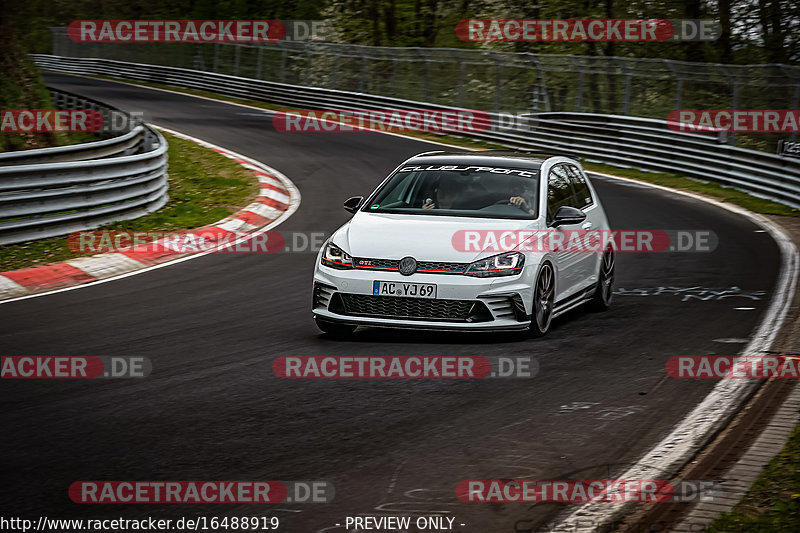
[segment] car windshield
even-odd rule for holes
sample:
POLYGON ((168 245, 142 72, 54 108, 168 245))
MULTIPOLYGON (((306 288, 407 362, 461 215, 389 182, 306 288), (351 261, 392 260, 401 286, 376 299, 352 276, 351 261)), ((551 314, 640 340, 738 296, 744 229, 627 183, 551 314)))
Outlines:
POLYGON ((413 214, 459 216, 490 218, 535 219, 537 215, 539 174, 537 170, 531 169, 461 165, 409 165, 401 168, 377 191, 362 210, 369 212, 404 213, 413 214))

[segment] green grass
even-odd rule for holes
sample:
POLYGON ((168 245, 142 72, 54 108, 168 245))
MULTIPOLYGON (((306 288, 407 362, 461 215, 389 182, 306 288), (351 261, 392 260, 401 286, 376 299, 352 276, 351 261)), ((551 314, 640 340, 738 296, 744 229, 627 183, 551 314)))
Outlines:
POLYGON ((725 513, 714 521, 709 533, 740 532, 779 532, 800 531, 800 426, 797 426, 780 453, 769 463, 748 492, 744 499, 729 513, 725 513))
MULTIPOLYGON (((164 134, 169 144, 169 199, 167 204, 159 210, 136 219, 110 224, 101 229, 125 231, 170 231, 190 229, 210 224, 227 216, 248 204, 258 193, 258 181, 254 174, 237 163, 209 149, 168 134, 164 134)), ((0 247, 0 272, 73 259, 82 255, 92 255, 74 253, 67 246, 67 236, 62 236, 15 244, 0 247)))
MULTIPOLYGON (((755 197, 746 193, 714 183, 705 182, 670 173, 652 172, 631 168, 623 168, 605 164, 583 162, 587 170, 607 173, 682 190, 689 191, 734 204, 758 213, 800 217, 800 210, 775 202, 755 197)), ((207 91, 180 88, 168 85, 102 76, 89 76, 97 78, 123 82, 233 102, 274 111, 284 111, 297 109, 253 100, 231 97, 207 91)), ((460 147, 474 149, 505 149, 503 145, 474 140, 455 135, 418 132, 403 132, 404 135, 427 141, 451 144, 460 147)))

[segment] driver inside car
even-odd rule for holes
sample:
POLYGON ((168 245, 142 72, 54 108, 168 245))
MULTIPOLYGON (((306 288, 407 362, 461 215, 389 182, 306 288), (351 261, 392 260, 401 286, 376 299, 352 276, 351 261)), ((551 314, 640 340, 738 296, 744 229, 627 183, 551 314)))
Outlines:
POLYGON ((465 184, 458 180, 453 178, 446 178, 444 177, 440 179, 436 192, 436 202, 431 198, 427 198, 423 204, 421 209, 459 209, 458 203, 463 199, 465 184))
POLYGON ((512 194, 508 201, 509 204, 517 207, 529 214, 535 214, 534 203, 533 199, 535 195, 531 184, 526 182, 517 186, 515 191, 512 194))

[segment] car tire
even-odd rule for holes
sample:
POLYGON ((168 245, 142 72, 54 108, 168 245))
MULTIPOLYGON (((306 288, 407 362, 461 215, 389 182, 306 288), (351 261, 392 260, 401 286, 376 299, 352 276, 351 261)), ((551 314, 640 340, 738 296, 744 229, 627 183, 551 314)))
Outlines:
POLYGON ((315 318, 316 325, 320 330, 329 335, 336 338, 347 338, 356 330, 356 326, 338 323, 318 318, 315 318))
POLYGON ((613 288, 615 264, 615 258, 613 249, 609 247, 603 254, 599 270, 597 287, 590 301, 588 306, 590 310, 599 312, 609 310, 613 296, 613 288))
POLYGON ((529 332, 532 337, 543 337, 549 331, 552 322, 554 306, 556 279, 555 271, 551 263, 547 262, 541 266, 535 282, 533 294, 533 304, 529 332))

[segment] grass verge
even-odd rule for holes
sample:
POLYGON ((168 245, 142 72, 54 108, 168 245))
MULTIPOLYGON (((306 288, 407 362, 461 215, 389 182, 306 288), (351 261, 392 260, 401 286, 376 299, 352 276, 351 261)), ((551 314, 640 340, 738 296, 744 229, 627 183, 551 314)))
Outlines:
MULTIPOLYGON (((157 211, 133 220, 122 221, 104 226, 100 229, 127 231, 172 231, 190 229, 213 223, 233 213, 248 204, 258 193, 258 181, 253 173, 239 164, 209 149, 183 139, 164 133, 169 145, 169 199, 167 204, 157 211)), ((6 271, 68 260, 91 253, 75 253, 68 248, 66 235, 0 247, 0 271, 6 271)))
MULTIPOLYGON (((676 189, 693 192, 740 206, 757 213, 800 217, 800 210, 775 202, 755 197, 744 192, 710 182, 705 182, 670 173, 652 172, 631 168, 625 168, 604 164, 583 161, 586 170, 606 173, 665 186, 676 189)), ((285 111, 297 109, 254 100, 238 98, 202 90, 188 89, 162 84, 117 78, 99 75, 93 75, 88 77, 129 83, 142 86, 173 91, 198 96, 233 102, 272 111, 285 111)), ((405 132, 404 135, 427 141, 449 144, 469 149, 507 149, 504 145, 473 140, 459 136, 414 132, 405 132)))
POLYGON ((748 492, 744 499, 730 512, 724 513, 714 521, 709 533, 740 532, 767 532, 800 531, 800 425, 793 432, 788 442, 777 456, 770 461, 748 492))

